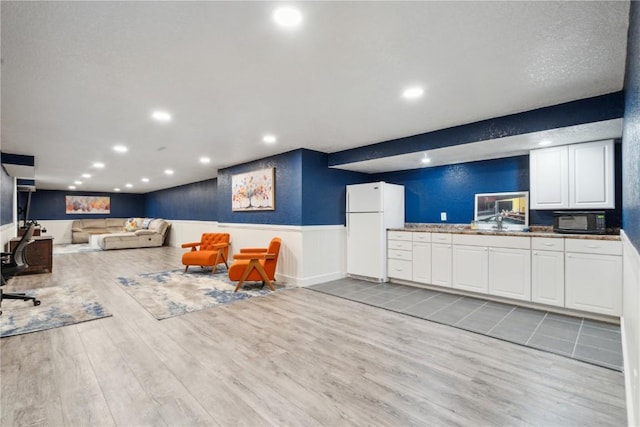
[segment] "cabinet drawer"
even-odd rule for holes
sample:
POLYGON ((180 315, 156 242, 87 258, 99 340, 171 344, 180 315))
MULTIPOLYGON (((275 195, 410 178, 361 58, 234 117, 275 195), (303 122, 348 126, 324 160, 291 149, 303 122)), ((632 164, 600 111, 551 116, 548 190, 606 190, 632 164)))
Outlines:
POLYGON ((432 233, 431 240, 432 238, 432 242, 437 243, 451 243, 452 241, 452 234, 450 233, 432 233))
POLYGON ((590 239, 577 239, 565 238, 565 251, 568 252, 589 253, 593 254, 614 255, 622 255, 622 243, 619 241, 610 241, 590 239))
POLYGON ((411 251, 412 249, 412 243, 413 242, 409 241, 388 240, 387 245, 389 250, 390 249, 395 249, 411 251))
POLYGON ((431 242, 431 233, 429 232, 413 232, 412 234, 413 242, 431 242))
POLYGON ((564 238, 547 238, 533 237, 531 245, 533 250, 564 251, 564 238))
POLYGON ((412 262, 406 260, 388 259, 388 276, 391 278, 396 278, 406 280, 412 280, 412 262))
POLYGON ((408 251, 393 249, 389 249, 388 252, 388 258, 393 259, 410 260, 408 261, 412 260, 412 251, 408 251))
POLYGON ((525 249, 530 249, 530 237, 506 236, 490 236, 480 235, 456 234, 453 238, 453 243, 456 244, 472 246, 497 247, 502 248, 525 249))
POLYGON ((412 232, 400 231, 388 231, 387 234, 388 239, 391 240, 412 241, 412 232))

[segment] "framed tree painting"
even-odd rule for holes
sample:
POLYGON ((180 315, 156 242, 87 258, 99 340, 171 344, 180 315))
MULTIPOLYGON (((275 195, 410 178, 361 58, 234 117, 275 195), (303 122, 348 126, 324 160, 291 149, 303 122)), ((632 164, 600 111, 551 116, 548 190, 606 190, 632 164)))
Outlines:
POLYGON ((275 210, 274 189, 274 180, 275 168, 268 168, 232 176, 232 211, 244 211, 271 210, 275 210))

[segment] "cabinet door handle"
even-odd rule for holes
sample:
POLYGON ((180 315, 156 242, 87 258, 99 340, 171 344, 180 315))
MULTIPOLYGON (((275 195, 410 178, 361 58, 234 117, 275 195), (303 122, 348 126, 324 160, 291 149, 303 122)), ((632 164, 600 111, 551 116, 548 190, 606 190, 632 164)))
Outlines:
POLYGON ((588 248, 591 248, 595 249, 601 247, 597 245, 587 245, 588 248))
POLYGON ((568 254, 565 256, 568 258, 572 258, 572 255, 568 254))
POLYGON ((533 255, 538 255, 538 253, 539 252, 535 251, 534 250, 533 255))
POLYGON ((543 243, 543 245, 548 246, 553 246, 556 244, 552 243, 543 243))

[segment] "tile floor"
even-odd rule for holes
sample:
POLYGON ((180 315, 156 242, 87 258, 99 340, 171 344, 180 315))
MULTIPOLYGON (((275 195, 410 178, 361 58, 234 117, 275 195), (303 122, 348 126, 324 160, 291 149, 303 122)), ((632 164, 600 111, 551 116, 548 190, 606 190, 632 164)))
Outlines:
POLYGON ((621 371, 623 367, 620 327, 616 325, 582 318, 574 317, 502 303, 397 284, 387 283, 378 284, 350 278, 309 286, 310 289, 378 307, 448 325, 573 358, 578 360, 621 371))

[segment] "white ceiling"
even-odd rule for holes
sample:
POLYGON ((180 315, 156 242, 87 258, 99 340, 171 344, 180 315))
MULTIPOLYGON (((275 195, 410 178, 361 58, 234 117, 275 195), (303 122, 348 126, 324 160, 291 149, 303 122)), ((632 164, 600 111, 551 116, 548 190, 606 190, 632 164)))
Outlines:
POLYGON ((94 175, 77 188, 81 190, 146 192, 211 178, 218 169, 298 148, 332 152, 621 90, 623 86, 629 2, 297 2, 305 18, 302 27, 287 30, 277 27, 270 17, 278 2, 1 2, 2 152, 36 156, 35 176, 38 189, 65 189, 84 172, 94 175), (425 86, 425 97, 409 102, 401 98, 402 89, 414 83, 425 86), (173 113, 172 123, 160 124, 150 119, 151 112, 159 107, 173 113), (271 146, 260 142, 265 133, 275 134, 279 141, 271 146), (111 150, 116 143, 130 147, 124 156, 111 150), (93 161, 104 161, 106 168, 100 171, 91 169, 93 161), (198 163, 200 155, 213 159, 207 167, 198 163), (162 174, 165 167, 176 170, 172 178, 162 174), (144 176, 152 180, 145 184, 139 180, 144 176), (128 181, 135 187, 124 189, 128 181))

